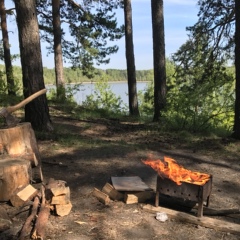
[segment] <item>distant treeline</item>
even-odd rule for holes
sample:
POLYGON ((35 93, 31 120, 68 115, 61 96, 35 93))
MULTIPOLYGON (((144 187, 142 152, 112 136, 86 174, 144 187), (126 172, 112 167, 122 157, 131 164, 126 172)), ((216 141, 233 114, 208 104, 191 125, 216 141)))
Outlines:
MULTIPOLYGON (((92 81, 94 82, 99 80, 104 77, 106 77, 110 81, 127 81, 127 70, 109 69, 104 70, 98 69, 97 68, 97 73, 95 77, 91 79, 83 75, 81 69, 64 68, 64 75, 65 83, 75 83, 88 82, 92 81)), ((138 70, 137 72, 136 70, 136 75, 137 81, 152 81, 153 79, 153 70, 138 70)), ((44 66, 43 72, 44 70, 44 80, 45 84, 55 84, 55 73, 54 69, 49 69, 45 67, 44 66)), ((14 76, 17 80, 21 81, 22 77, 21 67, 17 66, 13 67, 14 72, 14 76)), ((6 70, 5 69, 4 65, 0 65, 0 71, 4 72, 6 70)))

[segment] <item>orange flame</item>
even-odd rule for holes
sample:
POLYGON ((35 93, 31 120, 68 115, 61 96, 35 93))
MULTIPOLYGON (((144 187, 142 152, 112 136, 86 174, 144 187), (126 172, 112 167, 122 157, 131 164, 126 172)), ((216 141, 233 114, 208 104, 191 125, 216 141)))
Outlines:
POLYGON ((158 175, 163 178, 168 178, 175 182, 176 182, 177 185, 181 185, 183 181, 184 182, 192 183, 198 185, 203 185, 210 179, 210 175, 205 173, 195 172, 186 169, 180 165, 177 164, 175 160, 168 157, 164 157, 164 161, 159 160, 146 160, 142 162, 147 165, 152 167, 155 171, 157 171, 158 175))

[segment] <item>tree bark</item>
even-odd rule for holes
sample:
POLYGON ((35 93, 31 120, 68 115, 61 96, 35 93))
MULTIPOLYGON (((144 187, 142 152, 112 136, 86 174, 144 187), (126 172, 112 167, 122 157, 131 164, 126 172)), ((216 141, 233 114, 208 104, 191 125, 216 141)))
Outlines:
POLYGON ((153 43, 153 52, 154 74, 154 114, 153 121, 159 121, 160 117, 160 113, 166 105, 166 73, 165 52, 165 48, 164 25, 163 2, 163 0, 151 0, 152 18, 153 43))
POLYGON ((22 123, 10 128, 0 129, 0 156, 16 157, 20 159, 28 160, 33 168, 32 174, 33 174, 32 178, 37 181, 43 181, 41 161, 40 153, 38 147, 35 135, 30 123, 26 122, 27 123, 22 123))
MULTIPOLYGON (((25 98, 42 89, 45 88, 43 74, 43 70, 41 53, 39 33, 39 28, 37 18, 36 10, 35 1, 29 0, 15 0, 15 7, 17 16, 17 20, 19 36, 19 40, 21 60, 23 80, 24 94, 25 98)), ((44 131, 52 131, 53 129, 50 118, 46 95, 42 95, 25 106, 25 121, 31 122, 32 126, 35 130, 44 131)))
POLYGON ((31 177, 31 166, 30 162, 23 159, 12 158, 8 157, 1 157, 0 155, 0 183, 1 181, 0 188, 0 201, 9 201, 9 200, 14 193, 19 187, 20 186, 25 186, 29 184, 31 177))
POLYGON ((35 136, 35 134, 32 128, 30 123, 21 123, 14 127, 2 129, 0 129, 0 156, 3 155, 14 157, 22 158, 30 161, 32 166, 33 167, 37 167, 35 166, 41 165, 41 159, 40 154, 35 136))
POLYGON ((130 115, 132 115, 139 116, 138 101, 137 95, 136 76, 135 62, 134 53, 133 37, 132 24, 132 15, 131 0, 124 0, 124 7, 125 27, 125 33, 126 53, 127 68, 128 80, 128 85, 129 103, 129 107, 130 115))
POLYGON ((240 139, 240 2, 239 0, 235 0, 235 73, 236 77, 235 90, 235 115, 234 120, 233 137, 239 139, 240 139))
POLYGON ((60 11, 60 0, 52 0, 52 4, 53 24, 54 44, 54 51, 55 71, 56 85, 57 93, 57 97, 60 99, 64 100, 66 96, 65 95, 65 86, 63 70, 62 50, 61 40, 62 36, 61 30, 60 11))
POLYGON ((4 56, 4 60, 6 72, 7 86, 9 96, 10 95, 16 95, 15 89, 15 85, 14 80, 12 63, 11 58, 10 47, 8 34, 7 23, 6 12, 4 0, 0 0, 0 6, 1 24, 2 34, 3 42, 4 56))

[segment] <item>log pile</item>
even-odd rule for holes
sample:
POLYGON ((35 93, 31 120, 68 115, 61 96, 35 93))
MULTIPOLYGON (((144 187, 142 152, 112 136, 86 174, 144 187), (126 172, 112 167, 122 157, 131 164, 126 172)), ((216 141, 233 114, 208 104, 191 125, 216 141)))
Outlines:
POLYGON ((43 179, 41 168, 41 160, 39 151, 35 135, 30 123, 26 122, 27 123, 21 123, 15 126, 7 128, 0 129, 0 180, 3 184, 0 184, 0 201, 9 201, 11 197, 18 189, 26 186, 32 182, 40 180, 41 182, 43 179))
POLYGON ((111 200, 116 201, 123 201, 127 204, 144 203, 151 199, 154 199, 155 193, 152 191, 117 191, 110 183, 106 183, 102 189, 102 190, 95 188, 92 194, 101 202, 106 205, 108 205, 109 204, 111 200))
POLYGON ((57 180, 53 180, 55 179, 51 178, 46 186, 46 199, 49 203, 52 210, 59 216, 64 216, 69 214, 72 208, 72 205, 70 199, 70 188, 67 186, 65 181, 57 180))
MULTIPOLYGON (((59 180, 55 180, 51 178, 46 185, 42 185, 41 190, 36 192, 29 186, 18 192, 15 196, 12 201, 17 203, 18 206, 20 201, 22 204, 23 198, 19 197, 25 193, 29 192, 28 196, 29 195, 34 192, 35 196, 33 199, 31 208, 30 213, 23 226, 20 232, 19 239, 21 240, 25 239, 26 236, 30 235, 32 239, 44 239, 48 219, 51 213, 55 214, 59 216, 64 216, 70 213, 72 206, 70 199, 70 188, 66 186, 66 182, 59 180)), ((28 200, 25 196, 25 204, 28 200)))

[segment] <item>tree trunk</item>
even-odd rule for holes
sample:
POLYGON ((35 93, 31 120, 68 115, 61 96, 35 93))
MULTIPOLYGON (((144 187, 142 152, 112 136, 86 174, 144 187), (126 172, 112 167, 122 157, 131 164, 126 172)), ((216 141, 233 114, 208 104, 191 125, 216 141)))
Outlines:
MULTIPOLYGON (((42 89, 45 88, 43 76, 43 70, 40 45, 39 30, 36 11, 35 1, 29 0, 15 0, 15 7, 17 16, 17 20, 19 36, 19 40, 21 60, 23 80, 24 94, 25 98, 42 89)), ((45 130, 49 131, 53 130, 50 118, 46 95, 44 94, 29 103, 25 107, 25 122, 31 122, 33 129, 41 131, 45 130)))
POLYGON ((163 0, 151 0, 152 18, 153 43, 153 51, 154 73, 154 114, 153 121, 158 121, 160 117, 160 113, 166 105, 166 77, 165 54, 165 49, 164 26, 163 4, 163 0))
POLYGON ((129 101, 129 105, 130 115, 132 115, 139 116, 138 101, 137 97, 136 76, 135 62, 134 53, 133 39, 132 22, 132 15, 131 0, 124 0, 124 6, 125 26, 125 33, 126 53, 127 68, 128 80, 128 87, 129 101))
POLYGON ((235 0, 235 72, 236 76, 235 93, 235 113, 234 122, 233 137, 240 139, 240 2, 239 0, 235 0))
POLYGON ((13 72, 13 69, 11 59, 10 47, 8 33, 7 25, 6 12, 4 1, 5 0, 0 0, 0 6, 1 24, 2 34, 3 42, 4 56, 4 60, 6 72, 7 84, 8 94, 11 95, 16 95, 15 88, 13 72))
POLYGON ((60 99, 64 100, 66 96, 65 95, 65 87, 63 71, 62 49, 61 40, 61 30, 60 11, 60 0, 52 0, 52 4, 53 24, 54 44, 54 50, 55 70, 56 85, 57 93, 57 97, 60 99))

